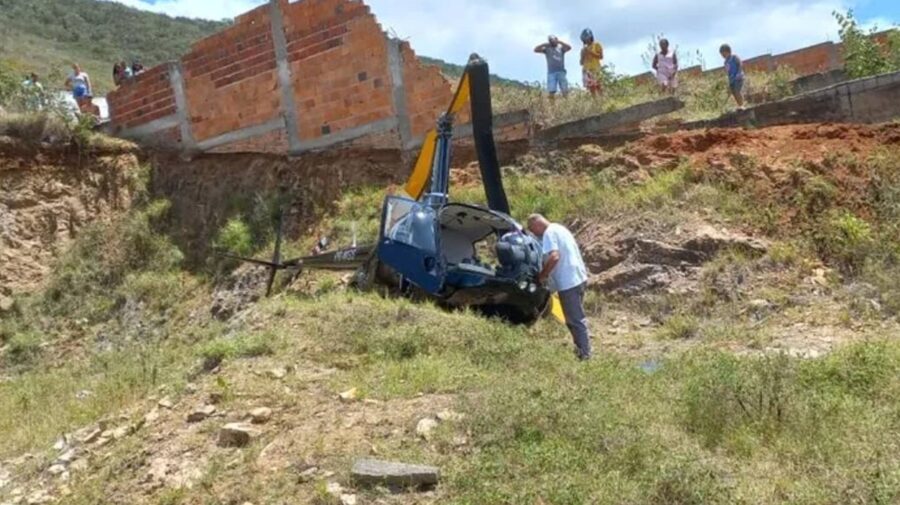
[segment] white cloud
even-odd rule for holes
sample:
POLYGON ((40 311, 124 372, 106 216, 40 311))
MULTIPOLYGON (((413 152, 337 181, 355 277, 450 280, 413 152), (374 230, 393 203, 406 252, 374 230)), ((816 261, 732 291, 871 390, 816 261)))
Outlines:
MULTIPOLYGON (((664 33, 678 47, 683 59, 697 61, 697 51, 709 67, 719 65, 718 47, 724 42, 730 43, 738 54, 746 58, 769 52, 783 52, 837 38, 837 26, 831 13, 851 6, 859 0, 676 0, 660 1, 632 0, 570 0, 563 2, 555 0, 367 0, 385 28, 410 41, 418 53, 460 63, 464 63, 471 52, 477 52, 488 58, 495 73, 531 82, 543 78, 544 62, 531 50, 552 32, 575 43, 582 28, 590 27, 606 48, 606 61, 622 73, 638 73, 646 70, 641 57, 654 34, 664 33)), ((139 0, 118 0, 128 5, 167 14, 214 19, 234 16, 261 4, 264 0, 159 0, 152 5, 139 0)), ((569 66, 574 69, 578 61, 569 61, 569 66)))

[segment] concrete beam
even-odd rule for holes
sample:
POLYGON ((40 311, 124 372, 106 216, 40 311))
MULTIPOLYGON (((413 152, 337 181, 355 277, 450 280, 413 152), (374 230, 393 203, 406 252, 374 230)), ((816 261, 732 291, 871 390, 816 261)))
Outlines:
POLYGON ((299 122, 294 94, 293 83, 288 57, 287 44, 284 28, 284 19, 279 4, 279 0, 270 0, 270 12, 271 28, 276 60, 278 82, 281 95, 281 109, 283 120, 287 133, 289 148, 291 152, 301 150, 301 143, 299 135, 299 122))
POLYGON ((285 122, 283 117, 278 117, 265 123, 232 131, 224 134, 197 142, 196 147, 203 151, 207 151, 223 145, 248 139, 262 135, 279 129, 286 128, 285 122))
POLYGON ((181 125, 181 121, 177 114, 173 114, 168 116, 148 122, 132 128, 124 129, 120 130, 117 135, 121 137, 136 140, 147 140, 147 138, 159 132, 177 127, 181 125))
POLYGON ((693 122, 682 125, 682 129, 692 129, 722 127, 738 127, 748 125, 760 127, 790 124, 829 122, 858 123, 874 123, 892 120, 900 116, 900 72, 841 83, 780 101, 761 104, 744 111, 733 112, 711 120, 693 122))
POLYGON ((173 62, 169 64, 169 72, 170 84, 173 90, 176 104, 176 116, 178 117, 183 149, 190 151, 196 149, 196 142, 193 136, 191 127, 188 102, 186 97, 182 66, 179 62, 173 62))
POLYGON ((661 115, 670 113, 679 110, 684 107, 684 103, 674 97, 670 97, 660 100, 641 104, 617 111, 572 122, 563 124, 543 130, 537 134, 535 140, 539 143, 548 143, 575 138, 585 138, 608 133, 614 129, 636 125, 645 120, 661 115))
MULTIPOLYGON (((495 131, 510 126, 521 124, 529 124, 531 119, 530 111, 524 109, 495 115, 493 119, 493 126, 495 131)), ((473 136, 473 127, 471 123, 454 126, 454 139, 468 138, 473 136)))
POLYGON ((299 149, 290 153, 292 155, 299 155, 307 151, 323 149, 371 135, 387 132, 398 127, 398 118, 394 117, 390 117, 385 119, 366 124, 358 127, 343 130, 312 140, 306 140, 301 142, 299 149))
POLYGON ((403 58, 401 48, 401 43, 400 39, 388 38, 388 66, 392 83, 392 95, 394 110, 397 120, 401 146, 402 150, 408 150, 414 142, 412 134, 403 74, 403 58))

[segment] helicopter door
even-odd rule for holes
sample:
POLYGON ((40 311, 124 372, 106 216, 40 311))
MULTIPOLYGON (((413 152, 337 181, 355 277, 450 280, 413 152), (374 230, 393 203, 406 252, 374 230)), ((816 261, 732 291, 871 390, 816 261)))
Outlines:
POLYGON ((382 223, 378 252, 380 261, 392 268, 411 282, 429 293, 436 295, 440 293, 444 282, 444 266, 441 259, 439 244, 437 212, 431 207, 409 199, 398 197, 387 197, 383 208, 382 223))

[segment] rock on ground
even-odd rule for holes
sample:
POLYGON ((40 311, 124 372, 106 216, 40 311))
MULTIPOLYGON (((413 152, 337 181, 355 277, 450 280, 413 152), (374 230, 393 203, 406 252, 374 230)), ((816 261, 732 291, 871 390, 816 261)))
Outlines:
POLYGON ((243 423, 232 423, 224 426, 220 429, 218 439, 218 445, 221 447, 243 447, 247 445, 254 439, 260 435, 260 431, 255 428, 251 425, 243 423))
POLYGON ((252 410, 250 414, 251 419, 254 424, 262 424, 266 423, 271 419, 273 414, 272 409, 263 407, 252 410))
POLYGON ((438 484, 440 473, 438 468, 429 466, 415 465, 371 459, 360 459, 355 462, 351 471, 351 477, 357 483, 362 485, 375 486, 381 485, 385 486, 408 487, 429 486, 438 484))
POLYGON ((187 422, 191 423, 195 423, 200 422, 208 418, 214 414, 217 410, 215 406, 211 405, 206 405, 188 414, 187 418, 187 422))
POLYGON ((427 417, 422 419, 417 423, 416 430, 417 435, 426 440, 430 440, 433 434, 433 431, 437 428, 439 424, 437 420, 431 417, 427 417))

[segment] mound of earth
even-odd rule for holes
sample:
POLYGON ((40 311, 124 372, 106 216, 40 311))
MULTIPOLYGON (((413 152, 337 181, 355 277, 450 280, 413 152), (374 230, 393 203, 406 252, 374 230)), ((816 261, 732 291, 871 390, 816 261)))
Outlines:
POLYGON ((812 178, 818 177, 834 187, 835 203, 848 206, 865 214, 867 210, 866 199, 869 195, 872 183, 879 175, 866 161, 887 147, 900 145, 900 124, 866 125, 836 124, 811 124, 769 127, 761 129, 712 129, 651 135, 627 144, 621 149, 611 150, 595 145, 583 145, 575 151, 575 166, 588 167, 592 170, 614 169, 625 180, 639 181, 657 171, 671 169, 687 161, 697 177, 725 184, 766 201, 786 201, 799 193, 812 178))

